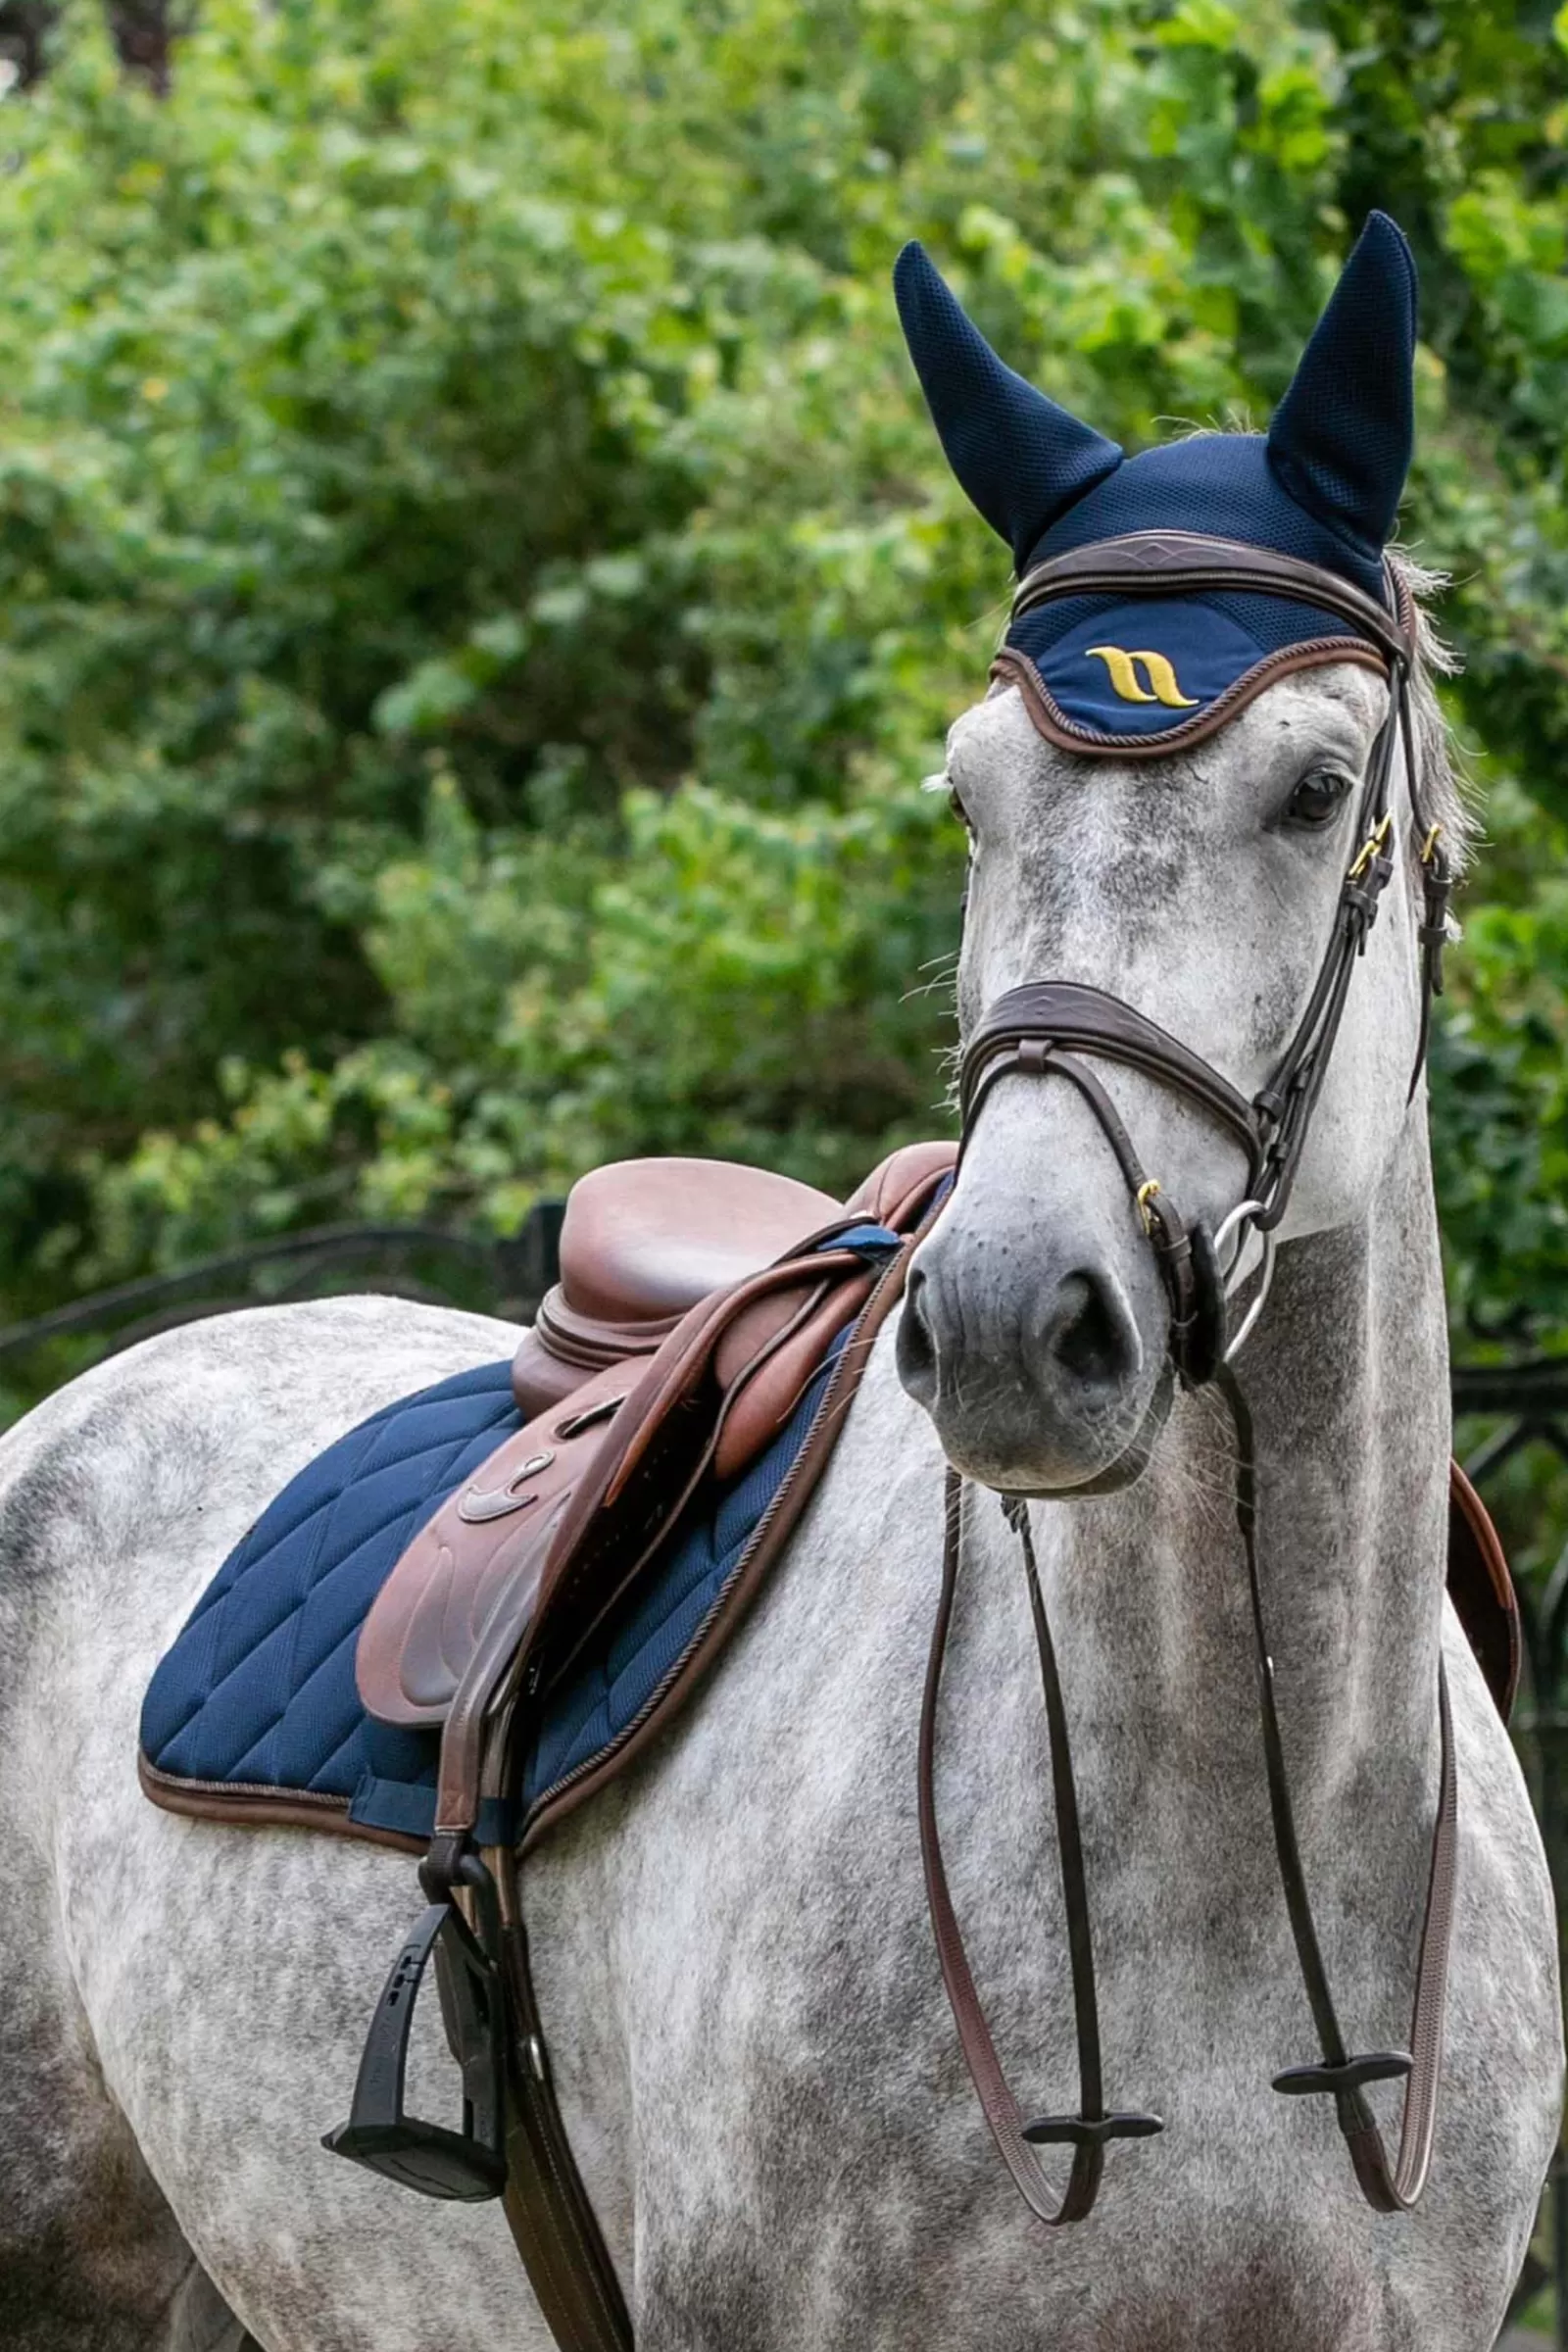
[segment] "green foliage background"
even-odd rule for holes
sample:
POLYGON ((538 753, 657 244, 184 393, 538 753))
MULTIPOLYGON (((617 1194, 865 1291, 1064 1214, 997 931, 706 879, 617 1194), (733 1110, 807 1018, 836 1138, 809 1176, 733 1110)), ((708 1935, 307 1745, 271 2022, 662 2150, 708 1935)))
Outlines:
POLYGON ((1421 442, 1405 542, 1455 576, 1446 619, 1467 662, 1451 699, 1489 812, 1435 1063, 1440 1160, 1457 1322, 1528 1347, 1568 1337, 1568 34, 1536 5, 1084 0, 205 0, 164 99, 122 78, 92 17, 67 15, 48 75, 0 110, 0 1272, 7 1317, 256 1235, 365 1213, 512 1229, 530 1200, 607 1155, 672 1149, 748 1155, 836 1187, 891 1143, 938 1128, 961 855, 940 801, 917 788, 988 659, 1007 560, 946 476, 902 353, 887 281, 897 245, 919 233, 1009 359, 1121 439, 1269 411, 1367 205, 1384 203, 1413 236, 1425 280, 1421 442))

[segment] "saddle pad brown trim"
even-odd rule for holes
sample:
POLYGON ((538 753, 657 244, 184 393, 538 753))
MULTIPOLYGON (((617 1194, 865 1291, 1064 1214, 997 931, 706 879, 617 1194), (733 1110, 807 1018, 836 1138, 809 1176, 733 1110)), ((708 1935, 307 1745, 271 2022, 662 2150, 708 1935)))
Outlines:
POLYGON ((287 1791, 264 1786, 192 1780, 165 1774, 138 1749, 137 1770, 142 1792, 161 1810, 244 1828, 271 1826, 299 1827, 378 1844, 406 1854, 423 1855, 429 1840, 364 1824, 350 1819, 350 1797, 305 1791, 287 1791))

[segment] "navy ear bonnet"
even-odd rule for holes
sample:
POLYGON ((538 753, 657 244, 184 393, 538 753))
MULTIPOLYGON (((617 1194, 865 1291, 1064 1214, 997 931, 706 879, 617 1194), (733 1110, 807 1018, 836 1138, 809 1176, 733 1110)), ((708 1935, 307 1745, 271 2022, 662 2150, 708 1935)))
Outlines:
MULTIPOLYGON (((944 449, 962 488, 1011 549, 1018 578, 1065 551, 1150 529, 1196 532, 1265 548, 1337 573, 1388 609, 1392 605, 1382 553, 1392 534, 1412 450, 1417 278, 1405 237, 1384 214, 1371 214, 1265 435, 1201 434, 1129 456, 1006 368, 976 330, 917 242, 900 254, 893 282, 906 337, 944 449)), ((1015 619, 1004 645, 1030 663, 1064 737, 1110 749, 1132 737, 1185 736, 1223 694, 1239 707, 1285 665, 1366 656, 1370 640, 1335 613, 1277 596, 1220 591, 1206 594, 1063 596, 1015 619)))

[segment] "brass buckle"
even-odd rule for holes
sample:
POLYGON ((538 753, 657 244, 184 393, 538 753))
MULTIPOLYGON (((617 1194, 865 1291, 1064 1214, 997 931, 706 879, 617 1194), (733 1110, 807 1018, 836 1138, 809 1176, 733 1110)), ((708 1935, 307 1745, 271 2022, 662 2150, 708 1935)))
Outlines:
POLYGON ((1355 882, 1363 878, 1376 857, 1380 855, 1387 844, 1393 825, 1392 811, 1387 811, 1381 818, 1357 854, 1348 870, 1347 881, 1355 882))

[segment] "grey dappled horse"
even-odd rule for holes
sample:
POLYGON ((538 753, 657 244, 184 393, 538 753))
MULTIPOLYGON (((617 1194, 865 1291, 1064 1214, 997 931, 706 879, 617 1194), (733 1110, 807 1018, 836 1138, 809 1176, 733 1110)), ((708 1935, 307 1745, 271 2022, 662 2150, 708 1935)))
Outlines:
MULTIPOLYGON (((994 1089, 952 1198, 920 1253, 919 1312, 883 1336, 810 1511, 734 1646, 671 1739, 554 1837, 524 1873, 538 1982, 568 2127, 647 2352, 1487 2352, 1522 2259, 1558 2121, 1561 2050, 1552 1904, 1539 1838, 1510 1743, 1443 1593, 1448 1434, 1445 1317, 1422 1090, 1405 1102, 1417 1035, 1415 850, 1401 816, 1398 858, 1349 1001, 1290 1205, 1271 1298, 1242 1360, 1260 1460, 1263 1565, 1299 1829, 1338 2000, 1363 2047, 1404 2039, 1437 1791, 1437 1646, 1451 1684, 1463 1810, 1446 2055, 1431 2184, 1415 2213, 1380 2218, 1357 2197, 1328 2101, 1277 2099, 1271 2075, 1313 2051, 1269 1834, 1225 1416, 1170 1378, 1165 1294, 1101 1125, 1071 1087, 1010 1079, 994 1089), (1111 2101, 1163 2115, 1161 2138, 1111 2148, 1094 2217, 1048 2236, 1010 2193, 959 2057, 927 1923, 915 1815, 915 1735, 942 1544, 943 1455, 992 1486, 1026 1491, 1072 1719, 1111 2101)), ((250 2334, 270 2352, 549 2352, 498 2208, 430 2207, 319 2151, 346 2105, 365 2022, 412 1908, 407 1860, 308 1833, 232 1830, 155 1811, 136 1786, 137 1710, 153 1666, 232 1545, 293 1472, 382 1403, 513 1348, 513 1328, 464 1313, 367 1298, 258 1311, 168 1334, 77 1380, 5 1439, 0 1505, 0 1776, 10 1862, 0 1920, 0 2321, 19 2352, 193 2352, 250 2334)), ((1199 745, 1155 760, 1085 758, 1047 739, 1008 684, 955 725, 948 777, 975 844, 958 995, 960 1020, 1043 973, 1082 980, 1147 1008, 1250 1095, 1278 1055, 1321 958, 1348 852, 1349 805, 1387 704, 1383 680, 1348 660, 1284 671, 1199 745)), ((998 1496, 973 1491, 964 1590, 943 1692, 938 1790, 955 1894, 1009 2074, 1053 2106, 1071 2095, 1075 2043, 1029 1604, 998 1496)), ((1152 1077, 1114 1071, 1117 1106, 1183 1205, 1217 1225, 1237 1198, 1227 1143, 1152 1077)), ((1463 839, 1435 704, 1418 678, 1415 742, 1428 805, 1463 839)), ((1398 2085, 1372 2094, 1387 2129, 1398 2085)))

